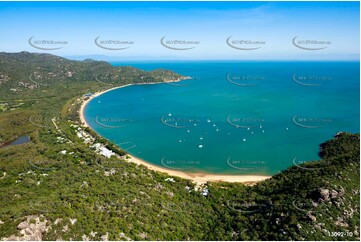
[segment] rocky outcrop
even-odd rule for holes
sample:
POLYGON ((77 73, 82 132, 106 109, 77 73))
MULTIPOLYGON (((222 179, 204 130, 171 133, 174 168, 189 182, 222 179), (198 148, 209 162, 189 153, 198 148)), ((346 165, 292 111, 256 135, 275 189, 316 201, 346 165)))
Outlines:
POLYGON ((44 233, 47 231, 47 220, 42 216, 27 216, 25 221, 21 222, 17 227, 19 231, 19 235, 11 235, 11 236, 7 238, 3 238, 2 240, 9 241, 41 241, 44 233))
POLYGON ((320 202, 324 201, 328 201, 329 199, 329 190, 327 189, 322 189, 322 188, 318 190, 319 196, 319 197, 318 201, 320 202))
POLYGON ((316 193, 316 200, 318 203, 325 202, 330 200, 334 200, 338 198, 343 196, 345 193, 345 191, 343 187, 341 187, 338 191, 334 189, 330 190, 329 189, 319 188, 316 193))
POLYGON ((317 219, 316 218, 314 215, 313 216, 310 210, 307 214, 307 218, 313 222, 316 222, 317 219))

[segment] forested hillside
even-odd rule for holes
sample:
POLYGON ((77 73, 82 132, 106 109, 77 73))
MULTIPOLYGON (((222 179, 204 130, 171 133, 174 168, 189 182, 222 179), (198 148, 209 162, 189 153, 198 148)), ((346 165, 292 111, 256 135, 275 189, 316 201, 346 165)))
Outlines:
POLYGON ((320 160, 307 162, 301 167, 293 166, 265 181, 249 186, 237 183, 210 183, 199 186, 189 180, 169 176, 126 161, 126 153, 80 124, 78 113, 84 94, 130 83, 175 81, 184 77, 171 71, 161 70, 146 72, 130 67, 114 67, 107 63, 92 60, 72 61, 52 55, 22 52, 18 53, 0 53, 0 145, 0 239, 53 240, 272 240, 359 240, 360 222, 360 134, 341 133, 320 145, 320 160), (103 144, 121 157, 106 158, 98 154, 92 144, 103 144), (21 136, 30 136, 30 142, 12 146, 5 145, 21 136), (206 197, 200 193, 205 187, 210 191, 206 197), (92 138, 90 143, 84 142, 84 135, 92 138))

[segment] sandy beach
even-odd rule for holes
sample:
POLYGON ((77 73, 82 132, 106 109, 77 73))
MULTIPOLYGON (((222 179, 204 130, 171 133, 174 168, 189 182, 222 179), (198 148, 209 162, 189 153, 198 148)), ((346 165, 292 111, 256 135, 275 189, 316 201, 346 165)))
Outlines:
MULTIPOLYGON (((169 174, 169 175, 192 180, 198 184, 202 184, 208 182, 219 182, 219 181, 236 183, 236 182, 245 184, 249 185, 253 185, 258 182, 269 178, 272 176, 260 175, 226 175, 218 174, 198 173, 186 172, 174 170, 169 169, 153 165, 143 160, 132 155, 128 154, 131 158, 125 160, 134 163, 141 165, 143 165, 152 170, 169 174)), ((112 90, 126 87, 132 85, 141 85, 148 84, 146 85, 155 84, 160 84, 158 83, 141 83, 137 84, 129 84, 122 86, 112 88, 104 91, 98 92, 94 94, 82 103, 79 114, 80 116, 80 120, 83 126, 90 128, 84 117, 84 109, 87 104, 94 98, 112 90)))
POLYGON ((87 127, 91 128, 90 127, 86 121, 84 117, 84 109, 85 107, 92 99, 105 93, 111 91, 115 89, 123 88, 135 84, 127 84, 127 85, 116 87, 110 89, 104 90, 106 91, 101 91, 94 94, 86 100, 82 102, 82 104, 79 112, 80 120, 83 126, 87 127))
POLYGON ((196 173, 178 171, 160 167, 149 163, 145 161, 131 155, 130 154, 131 158, 126 160, 140 165, 143 165, 152 170, 166 173, 170 175, 192 180, 198 184, 202 184, 208 182, 219 182, 221 181, 226 182, 230 182, 235 183, 233 182, 243 183, 248 185, 252 185, 260 181, 270 178, 272 176, 252 175, 226 175, 218 174, 196 173))

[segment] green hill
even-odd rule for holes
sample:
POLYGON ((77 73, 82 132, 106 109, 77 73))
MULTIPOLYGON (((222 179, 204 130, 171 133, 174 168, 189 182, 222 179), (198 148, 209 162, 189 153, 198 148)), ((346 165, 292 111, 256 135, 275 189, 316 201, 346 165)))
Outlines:
POLYGON ((52 55, 22 52, 12 54, 0 52, 0 143, 6 143, 20 136, 27 135, 32 141, 25 144, 0 148, 0 239, 14 239, 71 240, 235 240, 359 240, 360 222, 360 135, 343 133, 320 145, 320 160, 306 163, 302 167, 293 166, 267 180, 252 186, 234 183, 209 183, 200 187, 188 180, 173 177, 175 182, 168 180, 170 176, 127 162, 125 156, 121 159, 114 157, 108 159, 101 156, 78 136, 79 131, 87 133, 95 138, 94 143, 102 144, 122 156, 125 152, 80 125, 78 112, 83 94, 129 83, 158 82, 181 79, 181 75, 165 70, 146 72, 130 67, 114 67, 107 63, 92 60, 72 61, 52 55), (200 191, 206 187, 209 191, 209 196, 203 196, 200 191))

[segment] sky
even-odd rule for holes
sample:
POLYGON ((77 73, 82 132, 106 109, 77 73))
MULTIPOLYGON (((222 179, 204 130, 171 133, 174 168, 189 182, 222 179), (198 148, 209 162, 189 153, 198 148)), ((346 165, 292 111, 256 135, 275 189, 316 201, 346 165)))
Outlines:
POLYGON ((25 51, 47 53, 78 59, 89 58, 111 60, 309 60, 359 60, 360 50, 360 2, 355 2, 0 2, 0 51, 9 52, 25 51), (173 41, 185 41, 190 43, 177 42, 173 41), (107 40, 115 41, 110 44, 107 40), (228 45, 226 41, 229 37, 228 45))

